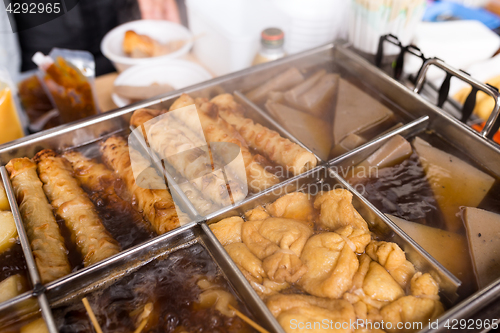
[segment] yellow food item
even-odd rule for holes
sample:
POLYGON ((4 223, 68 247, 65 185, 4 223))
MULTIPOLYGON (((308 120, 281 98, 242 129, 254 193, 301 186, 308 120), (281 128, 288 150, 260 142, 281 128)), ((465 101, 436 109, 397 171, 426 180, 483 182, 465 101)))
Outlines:
POLYGON ((243 222, 244 222, 242 218, 235 216, 222 220, 217 223, 210 225, 210 228, 214 234, 224 247, 225 246, 234 243, 241 242, 241 231, 243 222))
POLYGON ((312 295, 320 297, 339 298, 352 287, 352 278, 360 266, 356 255, 350 247, 346 243, 341 236, 333 232, 328 232, 315 235, 310 238, 305 245, 302 254, 300 258, 307 268, 307 271, 299 282, 300 286, 306 291, 312 295))
POLYGON ((470 273, 471 265, 467 242, 464 236, 451 232, 423 225, 418 223, 410 222, 404 220, 390 215, 387 216, 421 246, 425 250, 460 280, 464 280, 470 273))
POLYGON ((495 182, 494 178, 456 157, 431 146, 429 143, 417 137, 412 143, 418 155, 424 169, 428 181, 434 193, 437 202, 443 214, 447 229, 453 232, 463 230, 463 226, 462 222, 458 216, 460 206, 477 207, 487 194, 495 182))
POLYGON ((12 95, 11 89, 5 86, 0 92, 0 120, 1 118, 0 127, 0 144, 14 140, 20 138, 24 136, 23 130, 18 116, 12 95))
POLYGON ((1 177, 0 178, 0 211, 9 210, 10 210, 10 206, 8 200, 3 184, 1 177))
POLYGON ((9 211, 2 211, 0 214, 0 254, 11 247, 15 242, 17 235, 17 231, 12 213, 9 211))
POLYGON ((395 243, 382 241, 372 241, 366 248, 366 253, 374 260, 381 264, 399 284, 402 288, 406 289, 407 285, 411 278, 415 273, 414 265, 406 259, 406 256, 402 249, 395 243))
POLYGON ((41 318, 40 318, 28 324, 21 327, 20 332, 21 333, 47 333, 49 332, 43 319, 41 318))
MULTIPOLYGON (((491 113, 493 109, 494 105, 494 99, 485 93, 480 91, 476 94, 476 104, 474 109, 474 113, 484 120, 487 120, 491 113)), ((455 94, 454 97, 459 103, 464 104, 471 91, 471 87, 465 87, 455 94)), ((495 76, 485 82, 495 87, 500 88, 500 76, 495 76)))
POLYGON ((317 196, 314 202, 314 208, 320 209, 320 216, 319 220, 323 226, 331 230, 335 230, 350 225, 355 228, 364 230, 368 230, 368 225, 352 205, 352 193, 344 189, 335 189, 327 192, 324 192, 317 196))
POLYGON ((21 275, 14 275, 7 278, 0 282, 0 303, 4 302, 10 299, 19 295, 27 290, 26 286, 26 282, 21 275))
POLYGON ((386 326, 388 333, 398 332, 411 333, 418 330, 416 325, 409 325, 409 328, 398 330, 397 327, 398 323, 422 323, 422 327, 439 317, 444 312, 444 308, 440 301, 429 298, 423 298, 412 296, 405 296, 393 302, 381 309, 381 314, 384 322, 393 324, 390 326, 386 326))

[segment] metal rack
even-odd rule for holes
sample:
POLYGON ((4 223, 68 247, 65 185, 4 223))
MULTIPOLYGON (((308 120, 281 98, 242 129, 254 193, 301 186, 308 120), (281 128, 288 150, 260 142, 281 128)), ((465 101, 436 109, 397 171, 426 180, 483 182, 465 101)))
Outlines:
MULTIPOLYGON (((331 44, 277 61, 262 65, 187 88, 183 91, 194 96, 204 96, 212 90, 234 92, 236 98, 247 110, 247 116, 272 129, 308 150, 312 151, 260 107, 249 101, 241 92, 292 66, 303 68, 326 66, 354 78, 361 78, 359 84, 395 108, 405 120, 405 125, 372 139, 368 143, 330 161, 318 160, 320 166, 301 175, 293 177, 260 193, 251 195, 237 205, 226 207, 202 219, 180 189, 175 190, 195 222, 189 224, 122 252, 97 264, 87 267, 41 287, 30 248, 6 170, 2 166, 1 173, 13 212, 33 284, 34 289, 0 305, 0 316, 35 295, 38 299, 42 313, 51 333, 57 332, 49 305, 57 306, 87 292, 110 277, 112 272, 118 274, 131 274, 135 268, 157 259, 169 250, 196 240, 202 243, 210 252, 240 297, 246 302, 254 315, 264 327, 273 332, 284 332, 211 232, 207 225, 229 216, 239 215, 247 210, 276 199, 279 191, 305 190, 309 184, 338 184, 353 192, 355 202, 364 218, 372 222, 373 230, 389 230, 386 236, 400 245, 419 269, 432 272, 439 282, 444 296, 451 308, 442 318, 468 318, 488 304, 500 299, 500 279, 487 288, 456 305, 456 291, 460 282, 390 220, 363 197, 335 172, 336 166, 349 167, 364 159, 395 135, 411 136, 424 130, 433 130, 455 147, 474 159, 480 166, 500 178, 500 148, 488 139, 489 131, 481 135, 394 80, 340 44, 331 44)), ((11 144, 0 146, 0 166, 15 157, 32 156, 41 148, 66 149, 90 145, 113 133, 129 133, 128 123, 133 110, 146 107, 161 109, 168 107, 181 93, 175 92, 79 122, 63 126, 19 140, 11 144)), ((491 118, 495 124, 499 112, 497 107, 491 118)), ((480 89, 487 89, 475 80, 470 79, 480 89)), ((424 77, 426 71, 422 69, 420 77, 424 77)), ((149 152, 146 144, 144 151, 149 152)))

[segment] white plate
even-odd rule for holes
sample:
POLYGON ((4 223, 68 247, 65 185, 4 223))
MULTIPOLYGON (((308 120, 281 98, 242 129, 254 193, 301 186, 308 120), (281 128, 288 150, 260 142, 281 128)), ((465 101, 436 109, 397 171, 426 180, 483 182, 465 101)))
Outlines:
POLYGON ((182 57, 189 52, 193 44, 193 36, 190 31, 181 25, 167 21, 159 20, 139 20, 126 23, 114 28, 105 35, 100 45, 101 51, 114 65, 116 69, 120 72, 132 66, 150 62, 153 62, 182 57), (126 55, 123 51, 123 42, 125 31, 132 30, 139 34, 143 34, 148 36, 163 44, 173 40, 185 40, 186 42, 183 47, 176 51, 171 53, 155 57, 141 58, 133 58, 126 55))
MULTIPOLYGON (((204 68, 190 61, 175 59, 168 59, 161 62, 150 63, 132 67, 122 72, 117 78, 114 83, 115 86, 119 85, 140 86, 148 86, 154 83, 163 84, 168 84, 176 90, 190 86, 213 78, 204 68)), ((112 97, 113 102, 119 107, 123 107, 131 103, 131 100, 122 97, 113 92, 112 97)))

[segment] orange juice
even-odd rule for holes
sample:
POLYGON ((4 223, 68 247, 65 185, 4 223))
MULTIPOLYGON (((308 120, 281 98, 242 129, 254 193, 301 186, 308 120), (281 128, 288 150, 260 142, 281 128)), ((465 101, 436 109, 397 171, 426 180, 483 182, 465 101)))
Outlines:
POLYGON ((12 91, 9 87, 5 87, 0 90, 0 144, 20 138, 24 136, 23 130, 16 109, 12 95, 12 91))

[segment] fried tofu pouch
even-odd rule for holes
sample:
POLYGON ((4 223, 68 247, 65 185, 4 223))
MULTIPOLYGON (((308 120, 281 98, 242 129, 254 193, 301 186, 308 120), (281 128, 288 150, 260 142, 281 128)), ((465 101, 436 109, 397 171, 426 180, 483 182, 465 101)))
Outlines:
POLYGON ((313 232, 312 229, 300 221, 280 218, 269 218, 265 220, 248 221, 242 224, 242 241, 256 257, 263 261, 263 267, 271 281, 281 282, 295 283, 305 274, 306 268, 300 258, 303 249, 306 242, 313 232))
MULTIPOLYGON (((114 136, 109 138, 102 144, 101 149, 103 160, 108 167, 113 170, 125 183, 128 190, 132 195, 132 202, 134 206, 153 227, 158 234, 163 234, 180 226, 179 219, 173 199, 167 189, 149 189, 138 186, 132 168, 129 148, 124 138, 114 136)), ((156 173, 151 167, 153 178, 156 173)))
POLYGON ((334 300, 304 295, 273 295, 265 302, 270 311, 287 333, 300 332, 315 332, 320 333, 325 332, 351 332, 350 324, 356 321, 356 318, 353 306, 348 302, 344 300, 334 300), (296 324, 302 323, 301 328, 296 324), (314 324, 315 322, 323 325, 314 324))
POLYGON ((64 240, 52 211, 52 207, 48 202, 42 187, 42 183, 39 178, 36 170, 37 166, 34 162, 27 158, 17 158, 10 161, 6 167, 9 173, 19 207, 20 212, 23 220, 42 283, 48 283, 71 273, 71 268, 67 256, 67 250, 64 244, 64 240))

